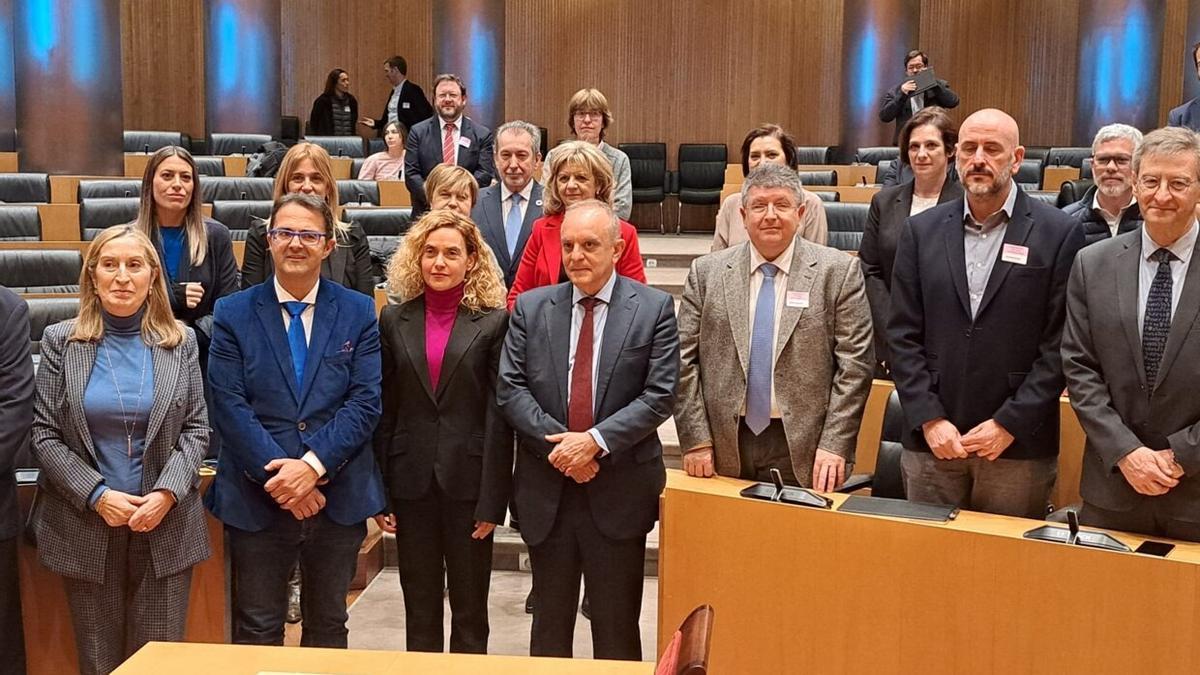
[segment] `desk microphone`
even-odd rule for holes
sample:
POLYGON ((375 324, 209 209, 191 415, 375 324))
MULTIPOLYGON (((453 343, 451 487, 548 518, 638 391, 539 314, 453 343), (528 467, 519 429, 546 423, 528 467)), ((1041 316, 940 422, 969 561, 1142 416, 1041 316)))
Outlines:
POLYGON ((784 489, 785 485, 781 473, 778 468, 770 468, 770 472, 771 478, 777 493, 775 498, 777 499, 784 489))
POLYGON ((150 152, 150 147, 148 143, 144 145, 143 150, 145 154, 149 154, 150 152))
POLYGON ((1069 535, 1068 544, 1076 544, 1079 536, 1080 530, 1079 520, 1076 511, 1072 510, 1067 511, 1069 535))
POLYGON ((241 151, 240 154, 245 155, 246 153, 246 147, 245 145, 241 145, 240 147, 241 151))

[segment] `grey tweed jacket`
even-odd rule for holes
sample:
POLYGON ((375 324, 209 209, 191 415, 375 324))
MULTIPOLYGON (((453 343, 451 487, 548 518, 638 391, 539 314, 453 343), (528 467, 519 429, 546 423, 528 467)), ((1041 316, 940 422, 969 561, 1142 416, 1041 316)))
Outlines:
MULTIPOLYGON (((73 319, 47 328, 41 343, 41 359, 36 378, 32 448, 41 469, 39 488, 42 502, 36 528, 40 561, 49 569, 64 576, 99 583, 104 579, 107 548, 112 529, 88 504, 88 498, 103 479, 97 468, 96 452, 83 409, 83 398, 96 357, 97 343, 67 341, 75 326, 73 319)), ((185 342, 172 349, 153 346, 154 398, 147 427, 142 484, 143 495, 160 488, 170 491, 178 502, 148 535, 154 574, 158 579, 178 573, 210 556, 204 510, 200 500, 198 471, 207 449, 210 434, 194 331, 188 327, 185 342)))

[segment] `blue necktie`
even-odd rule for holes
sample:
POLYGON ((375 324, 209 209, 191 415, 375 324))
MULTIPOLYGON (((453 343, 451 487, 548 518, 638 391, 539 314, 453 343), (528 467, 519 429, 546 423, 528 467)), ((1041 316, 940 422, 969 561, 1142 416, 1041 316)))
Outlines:
POLYGON ((1157 384, 1159 366, 1164 353, 1171 322, 1173 285, 1170 263, 1176 258, 1168 249, 1159 248, 1149 258, 1159 264, 1147 296, 1144 315, 1142 335, 1142 343, 1144 363, 1147 382, 1152 389, 1157 384))
POLYGON ((302 385, 308 347, 301 315, 309 307, 308 303, 296 301, 282 303, 289 314, 291 319, 288 331, 288 341, 291 353, 293 366, 298 387, 302 385))
POLYGON ((511 202, 510 210, 506 220, 505 229, 508 251, 511 258, 514 254, 519 237, 523 221, 520 206, 522 199, 521 193, 513 193, 510 198, 511 202))
POLYGON ((747 379, 746 424, 755 435, 761 434, 769 425, 773 366, 775 294, 774 279, 778 269, 774 264, 765 263, 759 268, 764 278, 757 299, 751 337, 749 367, 747 379))

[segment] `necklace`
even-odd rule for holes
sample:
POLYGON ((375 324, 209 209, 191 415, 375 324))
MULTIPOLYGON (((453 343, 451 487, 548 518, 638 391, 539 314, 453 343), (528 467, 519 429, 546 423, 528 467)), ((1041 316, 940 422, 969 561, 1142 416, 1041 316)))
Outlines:
POLYGON ((136 428, 136 415, 141 406, 144 388, 144 378, 146 370, 147 355, 149 349, 143 350, 142 359, 141 377, 139 379, 139 387, 136 405, 134 409, 134 416, 131 420, 128 415, 109 353, 110 347, 103 345, 105 357, 121 409, 122 415, 122 422, 127 438, 127 457, 132 458, 132 436, 136 428))

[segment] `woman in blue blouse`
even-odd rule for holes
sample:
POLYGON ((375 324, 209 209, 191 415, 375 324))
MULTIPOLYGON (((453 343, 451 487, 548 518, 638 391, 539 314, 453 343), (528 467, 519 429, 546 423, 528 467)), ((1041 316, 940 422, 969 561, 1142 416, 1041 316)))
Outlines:
POLYGON ((105 229, 92 243, 83 261, 79 317, 47 328, 42 341, 31 445, 41 470, 36 533, 41 564, 64 577, 82 673, 108 673, 149 640, 176 641, 183 639, 192 566, 210 556, 204 511, 198 493, 198 471, 208 446, 209 432, 195 333, 172 317, 163 270, 152 242, 133 225, 105 229))

